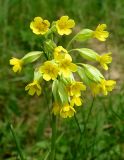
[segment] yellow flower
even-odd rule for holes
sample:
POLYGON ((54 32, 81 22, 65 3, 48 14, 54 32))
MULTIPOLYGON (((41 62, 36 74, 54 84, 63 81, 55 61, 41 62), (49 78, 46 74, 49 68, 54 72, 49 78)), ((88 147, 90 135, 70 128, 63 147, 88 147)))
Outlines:
POLYGON ((60 112, 61 107, 58 103, 54 103, 53 105, 52 112, 54 115, 58 115, 60 112))
POLYGON ((63 16, 60 18, 61 19, 56 22, 56 26, 57 30, 60 35, 65 35, 63 34, 68 35, 72 32, 72 28, 76 25, 75 24, 74 20, 68 18, 70 17, 67 16, 63 16))
POLYGON ((108 36, 109 36, 109 32, 107 31, 103 31, 107 28, 106 24, 99 24, 94 32, 93 36, 94 34, 94 38, 96 38, 101 41, 105 41, 108 36))
POLYGON ((81 95, 81 91, 82 91, 86 90, 86 86, 81 82, 79 82, 73 81, 72 83, 67 86, 67 89, 69 96, 74 96, 79 97, 81 95))
POLYGON ((60 116, 63 118, 71 117, 74 116, 75 111, 76 112, 74 108, 68 104, 66 104, 61 108, 60 112, 60 116))
POLYGON ((68 54, 67 50, 62 47, 63 46, 59 46, 55 48, 54 53, 54 58, 56 61, 60 61, 65 58, 67 58, 71 60, 72 60, 71 56, 68 54))
POLYGON ((99 94, 100 94, 101 90, 100 89, 100 84, 98 83, 92 83, 90 86, 92 93, 93 96, 95 96, 99 94))
POLYGON ((112 57, 110 55, 113 53, 109 52, 111 53, 104 54, 98 57, 98 59, 97 59, 102 67, 106 70, 108 70, 108 68, 107 64, 110 64, 112 61, 112 57))
POLYGON ((10 58, 10 65, 13 65, 13 71, 16 72, 20 72, 22 69, 23 61, 20 59, 14 58, 14 56, 11 60, 10 58))
POLYGON ((47 81, 51 80, 52 79, 53 80, 57 78, 59 71, 58 67, 54 62, 50 61, 46 61, 43 66, 40 67, 40 72, 43 73, 43 79, 47 81))
POLYGON ((72 64, 72 59, 70 59, 70 58, 65 56, 65 59, 64 59, 59 62, 59 66, 60 74, 62 74, 65 78, 66 76, 66 78, 70 76, 72 72, 76 72, 77 70, 77 65, 73 63, 72 64))
POLYGON ((103 95, 107 95, 108 93, 109 92, 113 90, 116 84, 116 81, 112 80, 108 80, 102 79, 100 83, 95 83, 90 86, 93 94, 95 96, 98 94, 103 93, 103 95))
POLYGON ((44 20, 40 17, 36 17, 33 19, 35 20, 30 23, 30 28, 32 29, 33 33, 38 34, 36 35, 42 34, 40 35, 44 35, 49 29, 50 24, 48 20, 44 20))
POLYGON ((82 100, 80 97, 73 96, 70 102, 71 106, 77 105, 75 106, 81 106, 83 101, 82 100))
POLYGON ((103 79, 100 84, 100 87, 104 95, 105 95, 109 94, 107 93, 113 90, 116 84, 116 81, 112 80, 107 80, 103 79))
POLYGON ((28 84, 25 88, 26 91, 29 90, 28 93, 29 95, 33 96, 35 93, 35 91, 38 96, 41 94, 41 90, 42 90, 40 85, 38 81, 36 80, 32 81, 34 82, 28 84))

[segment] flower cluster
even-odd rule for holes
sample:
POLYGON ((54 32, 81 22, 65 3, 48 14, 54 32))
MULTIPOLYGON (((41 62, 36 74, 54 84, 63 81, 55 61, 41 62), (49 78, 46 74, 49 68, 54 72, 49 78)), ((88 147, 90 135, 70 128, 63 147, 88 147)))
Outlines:
POLYGON ((35 93, 39 96, 42 92, 41 84, 43 80, 52 82, 52 92, 54 99, 52 110, 53 115, 59 115, 64 118, 71 117, 76 113, 76 106, 80 106, 83 104, 82 93, 86 90, 86 86, 90 88, 93 96, 100 94, 106 95, 114 89, 116 82, 112 80, 106 80, 99 70, 95 67, 91 65, 82 62, 74 63, 70 54, 71 53, 75 52, 79 53, 82 58, 90 61, 94 61, 99 64, 104 70, 108 70, 108 66, 112 61, 111 52, 100 55, 92 49, 86 48, 81 48, 69 49, 73 41, 84 41, 92 38, 96 38, 101 41, 105 41, 109 34, 106 30, 106 24, 99 24, 96 30, 84 29, 75 35, 72 40, 68 44, 66 49, 62 46, 56 46, 53 35, 59 34, 60 36, 64 35, 68 35, 72 33, 72 29, 75 25, 75 22, 67 16, 62 16, 60 19, 54 22, 50 26, 50 22, 48 20, 44 20, 40 17, 35 17, 33 21, 30 23, 30 27, 33 33, 40 36, 44 36, 44 42, 42 43, 42 47, 41 51, 34 51, 30 52, 20 59, 14 58, 10 59, 10 63, 13 67, 13 72, 21 72, 22 69, 26 64, 31 63, 37 60, 44 55, 45 61, 37 67, 34 72, 34 78, 32 82, 28 84, 25 88, 29 95, 33 96, 35 93), (76 81, 76 77, 78 77, 78 75, 81 81, 76 81), (77 76, 74 75, 77 74, 77 76))

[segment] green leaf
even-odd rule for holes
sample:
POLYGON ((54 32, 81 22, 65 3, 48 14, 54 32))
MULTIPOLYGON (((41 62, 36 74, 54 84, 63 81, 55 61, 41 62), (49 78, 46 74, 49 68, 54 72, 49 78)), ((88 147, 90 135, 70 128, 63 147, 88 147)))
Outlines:
POLYGON ((30 63, 35 61, 40 57, 43 52, 39 51, 33 51, 31 52, 30 52, 23 57, 22 59, 24 63, 25 64, 30 63))
POLYGON ((93 31, 89 29, 84 29, 82 30, 75 36, 75 40, 78 41, 84 41, 93 37, 93 31))
POLYGON ((97 61, 97 60, 99 56, 94 50, 86 48, 82 48, 78 49, 73 49, 79 52, 81 56, 87 60, 93 61, 97 61))

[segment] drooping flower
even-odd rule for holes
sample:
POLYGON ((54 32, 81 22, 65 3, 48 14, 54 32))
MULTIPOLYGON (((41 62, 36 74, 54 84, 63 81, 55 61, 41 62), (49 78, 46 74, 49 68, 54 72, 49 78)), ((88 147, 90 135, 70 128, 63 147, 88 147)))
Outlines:
POLYGON ((81 95, 81 91, 82 91, 86 90, 86 86, 82 83, 84 82, 79 82, 73 81, 72 83, 67 86, 67 89, 69 96, 74 96, 79 97, 81 95))
POLYGON ((54 115, 58 115, 60 112, 61 106, 57 103, 55 102, 53 105, 52 112, 54 115))
POLYGON ((96 38, 101 41, 105 41, 108 36, 109 36, 109 32, 104 30, 108 27, 107 26, 106 24, 99 24, 94 32, 93 36, 95 37, 93 38, 96 38))
POLYGON ((104 95, 108 95, 108 92, 111 92, 114 88, 116 84, 116 81, 112 80, 107 80, 103 79, 99 82, 101 83, 94 83, 90 86, 91 88, 92 94, 95 96, 101 93, 104 95))
POLYGON ((57 30, 60 35, 65 35, 63 34, 68 35, 72 32, 72 28, 76 25, 75 24, 74 20, 68 18, 70 17, 67 16, 63 16, 60 18, 61 19, 56 22, 56 26, 57 30))
POLYGON ((65 78, 66 76, 66 78, 70 76, 72 72, 76 72, 77 70, 77 65, 73 63, 72 64, 72 59, 71 59, 68 57, 66 57, 66 58, 62 60, 59 62, 59 66, 60 74, 62 74, 65 78))
POLYGON ((43 66, 40 67, 40 71, 43 75, 43 79, 47 81, 51 80, 52 79, 53 80, 57 78, 59 71, 57 64, 53 63, 55 62, 50 61, 46 61, 43 65, 43 66))
POLYGON ((67 50, 62 47, 63 46, 59 46, 55 48, 54 53, 54 58, 56 61, 60 61, 64 59, 64 58, 68 58, 68 59, 72 60, 71 56, 68 54, 67 50))
POLYGON ((28 91, 28 94, 32 96, 36 93, 38 96, 41 94, 42 89, 38 81, 36 80, 32 81, 34 82, 28 84, 25 88, 26 91, 28 91))
POLYGON ((108 70, 108 68, 107 64, 110 64, 112 61, 112 57, 110 55, 113 53, 109 52, 111 53, 104 54, 98 57, 98 59, 97 59, 102 67, 104 68, 102 69, 108 70))
POLYGON ((112 80, 107 80, 103 79, 100 84, 100 88, 101 88, 103 94, 106 95, 108 94, 108 92, 112 91, 114 88, 116 84, 116 81, 112 80))
POLYGON ((60 111, 60 115, 62 118, 66 118, 74 116, 75 111, 76 112, 74 108, 68 104, 66 104, 63 106, 62 107, 60 111))
POLYGON ((10 65, 13 65, 13 71, 16 72, 20 72, 22 70, 23 60, 19 59, 13 57, 13 58, 10 59, 10 65))
POLYGON ((50 24, 48 20, 44 20, 40 17, 36 17, 33 19, 35 20, 30 23, 30 28, 32 29, 33 33, 34 33, 38 35, 40 34, 43 35, 49 30, 50 24))
POLYGON ((73 96, 70 102, 71 106, 77 105, 75 106, 81 106, 83 101, 81 98, 82 97, 79 97, 73 96))

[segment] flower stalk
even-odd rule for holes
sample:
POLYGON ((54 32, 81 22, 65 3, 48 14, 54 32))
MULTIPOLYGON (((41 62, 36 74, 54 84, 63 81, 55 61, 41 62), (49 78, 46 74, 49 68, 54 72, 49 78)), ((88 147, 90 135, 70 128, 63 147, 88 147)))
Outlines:
POLYGON ((52 113, 52 118, 51 123, 52 131, 51 144, 51 149, 50 156, 50 160, 55 160, 55 156, 56 146, 56 137, 57 133, 56 122, 56 116, 53 114, 52 113))

